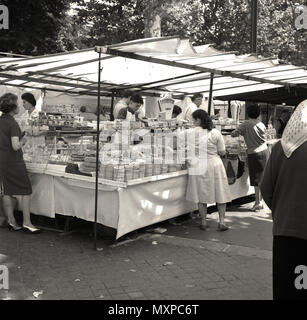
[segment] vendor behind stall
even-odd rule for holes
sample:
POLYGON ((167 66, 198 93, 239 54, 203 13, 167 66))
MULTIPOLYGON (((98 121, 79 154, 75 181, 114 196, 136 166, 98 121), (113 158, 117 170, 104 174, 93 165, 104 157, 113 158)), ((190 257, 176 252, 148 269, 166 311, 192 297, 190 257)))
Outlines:
POLYGON ((132 94, 131 92, 126 91, 121 94, 121 99, 115 104, 113 112, 114 119, 117 119, 118 113, 122 108, 127 108, 132 94))
POLYGON ((172 113, 172 118, 178 118, 179 115, 182 114, 182 110, 181 107, 177 106, 179 105, 174 105, 172 113))
POLYGON ((203 98, 203 95, 199 93, 197 93, 193 95, 191 99, 192 101, 185 106, 182 113, 181 117, 184 121, 185 120, 192 122, 193 120, 192 113, 198 109, 201 106, 203 98))
POLYGON ((119 110, 116 118, 114 119, 118 119, 131 121, 135 121, 141 118, 140 115, 140 109, 144 102, 143 103, 143 98, 138 94, 133 94, 130 99, 130 101, 128 105, 128 107, 125 107, 119 110))
POLYGON ((80 109, 81 114, 80 114, 82 118, 83 116, 84 121, 96 121, 97 119, 97 115, 91 112, 88 112, 87 108, 86 106, 82 106, 80 109))
MULTIPOLYGON (((22 94, 21 99, 22 97, 23 105, 24 108, 27 112, 27 122, 31 122, 34 121, 39 118, 39 111, 35 108, 36 106, 36 100, 33 94, 32 94, 28 92, 22 94)), ((23 127, 21 128, 26 135, 31 136, 37 137, 45 134, 45 131, 39 131, 39 129, 28 126, 24 128, 23 127)))
POLYGON ((22 93, 21 99, 22 97, 23 105, 24 109, 27 110, 29 117, 29 119, 33 120, 39 117, 39 111, 35 108, 36 104, 36 100, 33 94, 27 92, 23 94, 22 93))

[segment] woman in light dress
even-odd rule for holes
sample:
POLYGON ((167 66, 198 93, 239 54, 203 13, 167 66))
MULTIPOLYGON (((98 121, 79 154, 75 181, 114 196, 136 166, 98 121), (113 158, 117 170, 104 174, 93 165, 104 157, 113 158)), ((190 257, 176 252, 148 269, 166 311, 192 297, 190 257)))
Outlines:
POLYGON ((206 219, 207 211, 207 204, 217 203, 219 218, 218 230, 225 231, 229 229, 225 224, 226 203, 232 201, 232 197, 230 191, 227 178, 226 171, 220 156, 224 156, 226 153, 224 141, 221 132, 213 128, 213 124, 211 119, 207 112, 203 110, 195 110, 192 115, 195 128, 187 130, 186 135, 188 149, 187 151, 189 156, 188 165, 188 171, 189 175, 186 196, 187 200, 198 204, 199 211, 201 216, 201 223, 200 227, 203 231, 207 229, 207 223, 206 219))

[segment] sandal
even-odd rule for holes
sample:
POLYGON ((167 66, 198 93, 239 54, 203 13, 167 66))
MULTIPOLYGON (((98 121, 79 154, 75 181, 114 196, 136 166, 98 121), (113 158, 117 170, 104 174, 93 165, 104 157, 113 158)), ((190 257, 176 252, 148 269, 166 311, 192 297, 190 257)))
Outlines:
POLYGON ((199 227, 201 230, 205 231, 210 228, 209 227, 208 225, 201 225, 203 224, 199 225, 199 227))
POLYGON ((249 210, 255 212, 256 212, 261 210, 265 208, 264 207, 263 204, 257 204, 259 205, 255 205, 249 210))
POLYGON ((225 231, 229 230, 229 227, 228 227, 224 224, 219 223, 218 226, 218 230, 221 231, 225 231))

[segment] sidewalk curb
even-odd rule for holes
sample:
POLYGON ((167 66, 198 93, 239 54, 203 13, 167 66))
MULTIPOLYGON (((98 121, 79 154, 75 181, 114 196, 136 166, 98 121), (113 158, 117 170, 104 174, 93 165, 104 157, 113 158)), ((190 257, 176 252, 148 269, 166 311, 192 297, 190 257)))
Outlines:
POLYGON ((265 250, 257 248, 248 247, 233 245, 225 243, 220 242, 208 241, 192 239, 183 238, 175 236, 171 236, 156 234, 148 234, 141 237, 142 240, 149 241, 157 241, 161 243, 169 244, 177 246, 190 247, 198 249, 203 249, 220 252, 227 253, 234 255, 238 255, 253 258, 257 258, 269 260, 272 260, 272 252, 268 250, 265 250))

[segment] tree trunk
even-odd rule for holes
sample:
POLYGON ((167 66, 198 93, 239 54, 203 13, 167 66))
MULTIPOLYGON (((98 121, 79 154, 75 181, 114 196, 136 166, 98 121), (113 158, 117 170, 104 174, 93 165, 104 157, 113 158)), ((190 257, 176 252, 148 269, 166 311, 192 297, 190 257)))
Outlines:
POLYGON ((159 0, 148 0, 147 2, 147 6, 144 13, 145 21, 145 33, 144 31, 145 38, 154 37, 161 37, 161 20, 160 15, 163 5, 163 1, 159 0))
MULTIPOLYGON (((146 9, 144 13, 145 19, 145 27, 144 34, 145 38, 157 37, 161 37, 161 22, 160 13, 161 7, 160 9, 161 2, 158 0, 150 0, 146 9)), ((146 117, 150 118, 154 118, 158 117, 159 110, 158 109, 158 99, 154 97, 146 97, 145 102, 145 113, 146 117)))
POLYGON ((152 13, 148 13, 148 14, 145 20, 145 38, 156 37, 161 37, 161 19, 159 15, 159 14, 152 13))

